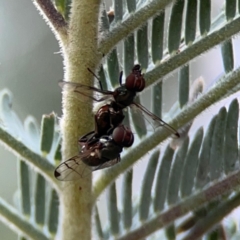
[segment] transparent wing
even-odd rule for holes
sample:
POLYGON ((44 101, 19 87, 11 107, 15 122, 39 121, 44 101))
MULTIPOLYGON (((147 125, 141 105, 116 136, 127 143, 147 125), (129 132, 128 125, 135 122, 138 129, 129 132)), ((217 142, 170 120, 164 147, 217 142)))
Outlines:
POLYGON ((91 172, 93 168, 85 164, 82 160, 83 158, 87 158, 91 152, 92 151, 85 151, 85 152, 75 156, 62 163, 55 169, 54 174, 54 175, 58 180, 63 181, 71 181, 76 180, 80 178, 82 178, 88 175, 90 170, 91 172))
POLYGON ((94 87, 88 86, 78 83, 67 82, 63 81, 59 81, 59 85, 62 89, 70 91, 76 94, 77 94, 77 98, 82 101, 85 101, 90 99, 96 101, 96 102, 100 102, 105 100, 112 99, 113 92, 112 91, 102 90, 94 87))
POLYGON ((178 132, 172 127, 169 125, 164 121, 160 118, 154 114, 152 113, 147 109, 139 103, 133 102, 131 105, 131 107, 135 113, 136 114, 143 115, 143 116, 150 125, 155 129, 159 127, 163 127, 165 128, 174 135, 175 138, 179 138, 180 136, 178 132))
POLYGON ((90 166, 84 163, 83 160, 84 158, 86 162, 86 160, 89 156, 90 153, 91 155, 92 150, 86 150, 78 155, 77 155, 60 164, 54 171, 54 175, 58 180, 63 181, 72 181, 80 179, 78 178, 83 178, 90 174, 91 171, 94 171, 110 167, 114 165, 120 161, 120 157, 103 163, 102 164, 100 158, 99 160, 100 164, 96 166, 90 166))

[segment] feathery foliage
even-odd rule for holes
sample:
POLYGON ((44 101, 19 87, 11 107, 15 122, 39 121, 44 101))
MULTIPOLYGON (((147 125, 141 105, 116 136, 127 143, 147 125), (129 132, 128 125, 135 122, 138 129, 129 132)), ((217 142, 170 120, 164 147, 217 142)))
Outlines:
MULTIPOLYGON (((0 201, 0 212, 1 220, 15 231, 21 239, 79 239, 109 239, 115 238, 121 240, 140 239, 152 236, 156 239, 175 239, 178 235, 186 239, 196 239, 204 235, 210 238, 237 237, 239 233, 233 220, 227 225, 221 221, 240 204, 239 191, 240 182, 239 157, 239 135, 238 130, 239 106, 238 99, 231 96, 239 91, 240 69, 234 57, 236 47, 233 43, 234 36, 240 32, 240 17, 236 2, 226 0, 219 14, 215 19, 211 19, 213 1, 209 0, 151 0, 112 0, 109 6, 109 1, 83 0, 35 0, 34 3, 50 26, 61 48, 65 67, 65 80, 90 85, 94 83, 93 77, 86 68, 92 69, 99 77, 105 90, 118 86, 119 72, 123 70, 124 79, 131 71, 134 64, 140 63, 146 80, 146 91, 150 94, 151 110, 179 131, 180 139, 171 138, 170 133, 161 127, 149 132, 149 123, 134 115, 134 110, 125 111, 125 125, 131 125, 135 135, 135 145, 123 152, 121 162, 112 167, 102 171, 99 177, 93 181, 91 174, 74 182, 58 182, 53 175, 54 169, 59 163, 78 153, 76 145, 78 137, 92 130, 94 121, 91 105, 80 102, 67 91, 63 91, 63 114, 60 125, 54 113, 43 116, 40 129, 35 118, 29 116, 23 124, 11 108, 12 100, 11 92, 6 89, 0 90, 0 140, 16 157, 18 164, 18 206, 12 207, 1 196, 0 201), (220 72, 213 85, 204 88, 205 80, 200 76, 196 79, 192 79, 191 69, 197 57, 216 47, 220 47, 224 73, 220 72), (147 163, 140 190, 134 195, 134 180, 138 175, 137 168, 133 165, 142 158, 147 163), (212 114, 208 126, 194 119, 211 106, 217 107, 218 113, 212 114), (104 220, 97 201, 106 189, 107 195, 106 202, 108 217, 104 220), (171 93, 166 91, 170 74, 177 74, 171 93), (166 112, 165 99, 166 92, 173 97, 170 110, 166 112), (122 189, 118 188, 118 176, 123 176, 122 189), (144 123, 146 127, 138 127, 144 123)), ((142 93, 138 96, 137 101, 148 105, 142 93)))

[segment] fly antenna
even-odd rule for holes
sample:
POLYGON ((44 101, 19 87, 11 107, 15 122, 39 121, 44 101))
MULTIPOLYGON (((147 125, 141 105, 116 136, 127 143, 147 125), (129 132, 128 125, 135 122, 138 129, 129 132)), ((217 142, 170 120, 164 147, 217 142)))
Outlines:
POLYGON ((122 81, 123 71, 121 71, 119 77, 119 83, 121 87, 122 85, 122 81))
POLYGON ((98 80, 99 84, 101 90, 103 90, 102 84, 100 78, 97 76, 96 75, 90 68, 87 68, 90 73, 98 80))

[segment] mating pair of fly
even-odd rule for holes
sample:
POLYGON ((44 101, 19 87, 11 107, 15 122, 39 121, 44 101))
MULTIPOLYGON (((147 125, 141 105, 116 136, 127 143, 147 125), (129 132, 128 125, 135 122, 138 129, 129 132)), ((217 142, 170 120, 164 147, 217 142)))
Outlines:
POLYGON ((152 126, 157 127, 161 126, 164 127, 172 133, 175 137, 179 138, 179 133, 173 128, 157 116, 152 113, 140 104, 134 101, 137 93, 142 91, 145 87, 145 80, 141 72, 141 68, 139 63, 132 68, 132 72, 127 77, 124 84, 122 82, 122 72, 120 73, 119 82, 120 86, 113 91, 103 90, 100 79, 89 69, 88 70, 99 80, 100 88, 97 88, 77 83, 72 83, 63 81, 59 83, 62 88, 73 92, 79 95, 79 100, 87 98, 97 102, 108 101, 104 105, 100 107, 94 116, 95 122, 95 130, 88 133, 80 138, 78 142, 81 148, 79 154, 60 164, 55 170, 54 175, 59 180, 65 181, 76 180, 84 176, 86 173, 85 169, 88 168, 92 171, 94 171, 112 166, 121 161, 120 154, 122 151, 123 147, 131 147, 134 141, 134 136, 130 128, 122 124, 124 117, 123 111, 126 107, 130 107, 142 113, 146 119, 152 126))

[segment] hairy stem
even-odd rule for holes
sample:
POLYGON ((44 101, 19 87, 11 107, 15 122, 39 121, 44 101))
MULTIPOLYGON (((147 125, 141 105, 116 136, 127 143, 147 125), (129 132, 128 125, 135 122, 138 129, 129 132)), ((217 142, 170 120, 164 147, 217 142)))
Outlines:
POLYGON ((193 44, 176 55, 171 57, 170 58, 154 68, 154 69, 146 73, 144 76, 146 80, 146 86, 149 87, 153 84, 159 79, 163 77, 179 67, 185 64, 194 58, 205 52, 235 34, 239 33, 240 17, 239 17, 234 20, 225 24, 224 26, 219 29, 214 31, 207 36, 200 39, 193 44))
POLYGON ((57 10, 54 6, 52 1, 50 0, 34 0, 34 3, 39 10, 43 15, 46 21, 51 27, 56 34, 60 38, 62 42, 66 44, 68 35, 67 32, 67 24, 64 19, 63 17, 57 10))
POLYGON ((198 239, 199 238, 203 235, 210 230, 218 223, 229 214, 236 208, 240 205, 240 193, 238 193, 238 194, 225 202, 224 202, 219 206, 214 209, 205 217, 199 221, 197 223, 189 232, 183 239, 184 240, 198 239))
POLYGON ((32 223, 31 225, 28 218, 24 219, 19 212, 7 203, 2 199, 0 199, 0 216, 2 220, 7 226, 11 228, 17 233, 24 236, 25 237, 30 239, 41 240, 47 240, 52 239, 43 234, 42 230, 34 228, 32 223))
MULTIPOLYGON (((140 227, 130 232, 122 237, 118 238, 118 240, 132 240, 146 237, 150 235, 150 234, 171 223, 180 217, 204 204, 208 203, 213 200, 220 196, 222 196, 233 191, 235 189, 239 189, 240 181, 240 172, 239 170, 232 174, 231 174, 224 179, 218 182, 204 190, 199 193, 193 195, 183 200, 169 209, 158 215, 149 221, 145 223, 140 227)), ((236 206, 239 202, 239 195, 230 200, 232 206, 236 206)), ((230 207, 226 207, 226 203, 222 205, 223 209, 221 210, 225 211, 225 214, 229 212, 230 207)), ((194 237, 189 239, 198 239, 194 234, 194 237)))
POLYGON ((52 184, 54 188, 58 191, 59 191, 59 185, 53 175, 54 170, 54 166, 46 159, 39 155, 33 152, 28 148, 20 141, 19 141, 12 136, 6 131, 4 130, 0 127, 0 140, 5 146, 9 148, 11 152, 20 158, 24 160, 29 164, 34 167, 36 171, 37 171, 42 175, 48 180, 50 184, 52 184))
POLYGON ((160 14, 161 10, 165 9, 168 4, 172 2, 175 2, 175 0, 154 0, 139 10, 137 10, 135 14, 129 16, 128 18, 106 35, 104 39, 100 42, 98 50, 103 54, 106 55, 111 51, 111 49, 115 47, 117 43, 124 39, 131 33, 139 27, 146 23, 147 20, 151 18, 156 14, 160 14))
MULTIPOLYGON (((69 42, 65 50, 65 80, 72 82, 79 82, 90 86, 92 82, 92 76, 87 69, 88 67, 94 71, 99 63, 99 56, 97 53, 97 41, 98 19, 100 1, 96 0, 72 0, 72 13, 70 17, 69 34, 69 42)), ((63 182, 62 187, 62 191, 60 195, 60 209, 61 213, 60 224, 60 229, 62 232, 61 239, 75 240, 79 238, 84 239, 91 239, 91 205, 92 199, 91 190, 92 186, 91 179, 91 173, 88 178, 83 178, 78 181, 70 182, 63 182)), ((93 124, 92 108, 90 104, 86 102, 81 102, 72 97, 73 92, 63 91, 63 117, 61 122, 62 136, 62 151, 63 161, 71 157, 78 154, 77 139, 82 135, 92 130, 93 124)))

